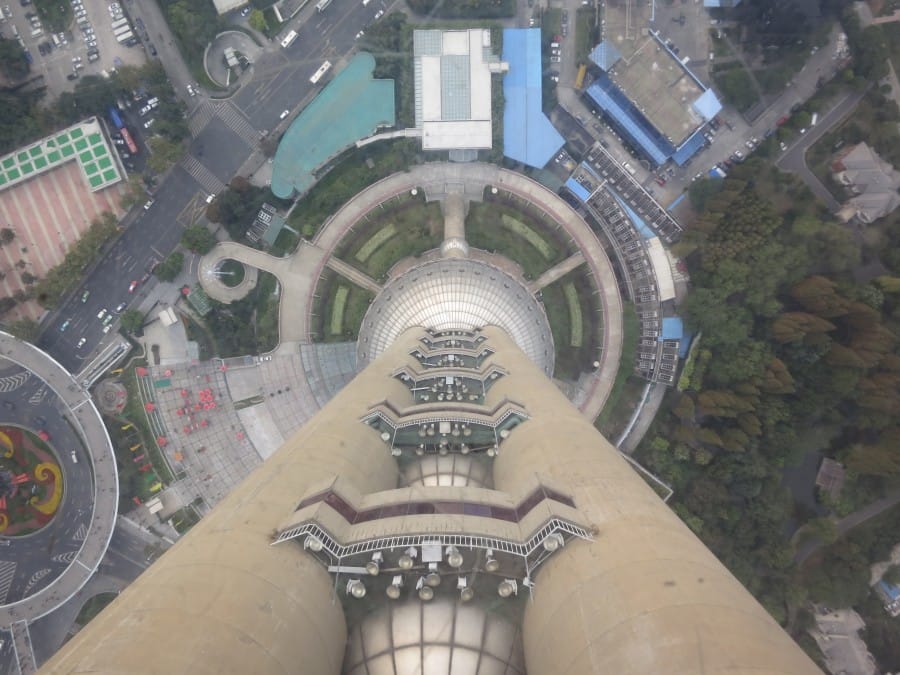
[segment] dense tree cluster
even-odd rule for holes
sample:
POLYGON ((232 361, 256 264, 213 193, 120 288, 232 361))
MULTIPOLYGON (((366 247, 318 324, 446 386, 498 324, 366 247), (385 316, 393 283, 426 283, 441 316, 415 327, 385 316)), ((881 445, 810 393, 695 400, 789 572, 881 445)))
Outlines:
POLYGON ((117 233, 117 218, 111 212, 104 212, 94 220, 88 230, 69 249, 62 263, 51 269, 46 276, 33 288, 33 295, 44 308, 54 308, 62 297, 83 275, 86 270, 100 255, 103 245, 117 233))
POLYGON ((785 536, 787 520, 796 513, 793 501, 782 483, 782 467, 810 451, 821 451, 846 463, 852 480, 865 482, 875 495, 900 474, 900 358, 897 354, 897 321, 900 316, 900 281, 889 277, 865 284, 856 283, 849 273, 860 261, 860 251, 848 230, 811 212, 775 211, 772 198, 765 198, 749 179, 764 168, 757 162, 748 162, 723 183, 720 192, 705 196, 706 209, 683 241, 694 287, 683 308, 690 328, 703 334, 694 358, 682 377, 670 414, 660 421, 660 434, 642 446, 649 465, 676 487, 676 509, 779 619, 786 620, 798 588, 791 581, 793 552, 785 536))
POLYGON ((0 153, 6 152, 58 129, 94 115, 104 115, 109 107, 116 104, 117 100, 130 98, 135 90, 145 88, 147 93, 160 99, 154 131, 171 144, 178 144, 190 134, 184 116, 185 106, 177 97, 159 62, 151 61, 140 67, 122 65, 108 77, 86 75, 80 78, 71 92, 63 92, 51 105, 39 106, 45 90, 32 90, 0 91, 0 153))

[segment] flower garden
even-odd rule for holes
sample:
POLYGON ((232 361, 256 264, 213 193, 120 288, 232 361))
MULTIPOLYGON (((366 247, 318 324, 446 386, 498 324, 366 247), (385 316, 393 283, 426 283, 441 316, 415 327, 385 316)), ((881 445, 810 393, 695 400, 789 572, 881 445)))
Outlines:
POLYGON ((44 438, 20 427, 3 425, 0 429, 0 533, 4 536, 22 536, 39 530, 51 521, 59 509, 63 494, 63 479, 57 458, 44 438))

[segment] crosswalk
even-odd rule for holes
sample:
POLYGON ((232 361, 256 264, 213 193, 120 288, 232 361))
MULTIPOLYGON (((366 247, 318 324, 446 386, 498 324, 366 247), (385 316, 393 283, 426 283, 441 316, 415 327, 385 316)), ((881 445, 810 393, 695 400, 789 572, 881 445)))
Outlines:
POLYGON ((241 137, 246 143, 252 147, 258 143, 260 138, 260 132, 252 126, 243 114, 229 101, 221 101, 215 103, 217 115, 225 124, 241 137))
POLYGON ((245 115, 230 101, 205 101, 192 113, 188 120, 188 124, 192 137, 197 137, 214 118, 218 118, 246 143, 250 146, 254 146, 260 141, 261 133, 247 119, 245 115))
POLYGON ((13 561, 0 561, 0 604, 5 604, 7 595, 10 587, 12 583, 17 565, 17 563, 13 561))
POLYGON ((197 137, 216 114, 212 102, 204 101, 191 115, 188 120, 188 126, 192 137, 197 137))
POLYGON ((224 183, 220 180, 204 165, 191 155, 187 155, 181 160, 181 165, 209 194, 217 194, 225 187, 224 183))

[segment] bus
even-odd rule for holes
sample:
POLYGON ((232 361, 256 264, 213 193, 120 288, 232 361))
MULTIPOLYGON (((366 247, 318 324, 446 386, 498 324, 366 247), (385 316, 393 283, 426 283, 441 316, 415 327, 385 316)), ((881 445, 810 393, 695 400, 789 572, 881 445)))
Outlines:
POLYGON ((322 12, 331 4, 332 0, 318 0, 316 7, 318 12, 322 12))
POLYGON ((575 83, 575 89, 579 91, 583 88, 584 81, 586 73, 586 65, 582 64, 578 69, 575 83))
POLYGON ((314 84, 318 83, 320 80, 331 67, 331 62, 326 60, 314 74, 310 78, 310 82, 314 84))
POLYGON ((130 29, 120 35, 116 36, 117 41, 120 43, 124 43, 134 38, 134 34, 130 29))
POLYGON ((282 40, 280 44, 282 48, 288 48, 297 39, 298 35, 295 30, 291 30, 282 40))
POLYGON ((123 18, 117 20, 112 22, 111 27, 114 30, 122 26, 129 25, 129 20, 123 17, 123 18))
POLYGON ((129 151, 132 155, 136 155, 139 151, 137 146, 130 133, 127 128, 123 126, 120 131, 123 140, 124 140, 129 151))
POLYGON ((120 35, 127 32, 131 31, 131 27, 126 23, 126 24, 116 27, 113 31, 114 36, 118 37, 120 35))
POLYGON ((110 106, 108 110, 110 120, 114 125, 118 129, 122 129, 124 125, 118 110, 114 106, 110 106))

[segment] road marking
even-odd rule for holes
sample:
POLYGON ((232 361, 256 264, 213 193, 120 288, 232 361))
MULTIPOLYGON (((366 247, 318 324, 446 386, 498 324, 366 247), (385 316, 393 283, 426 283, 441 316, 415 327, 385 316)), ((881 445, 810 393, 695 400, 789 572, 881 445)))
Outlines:
POLYGON ((16 562, 4 561, 0 561, 0 604, 5 604, 6 598, 13 579, 17 564, 16 562))

